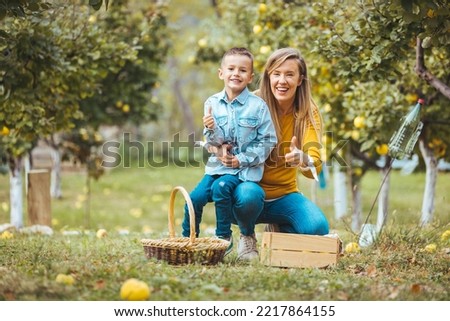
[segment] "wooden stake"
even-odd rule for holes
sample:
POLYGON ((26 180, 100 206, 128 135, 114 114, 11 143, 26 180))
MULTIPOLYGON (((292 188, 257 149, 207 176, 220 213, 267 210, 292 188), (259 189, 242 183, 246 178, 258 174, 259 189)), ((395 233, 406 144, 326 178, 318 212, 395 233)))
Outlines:
POLYGON ((29 225, 42 225, 51 226, 51 208, 50 185, 50 174, 48 170, 32 170, 28 172, 28 192, 27 196, 29 225))

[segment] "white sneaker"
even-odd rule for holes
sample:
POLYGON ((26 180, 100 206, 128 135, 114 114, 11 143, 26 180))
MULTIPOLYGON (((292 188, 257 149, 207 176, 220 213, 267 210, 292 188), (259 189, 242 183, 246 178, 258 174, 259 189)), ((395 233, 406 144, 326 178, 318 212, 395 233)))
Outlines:
POLYGON ((247 236, 241 234, 240 237, 237 250, 238 256, 237 255, 238 260, 251 261, 259 258, 259 256, 257 248, 257 241, 255 235, 247 236))

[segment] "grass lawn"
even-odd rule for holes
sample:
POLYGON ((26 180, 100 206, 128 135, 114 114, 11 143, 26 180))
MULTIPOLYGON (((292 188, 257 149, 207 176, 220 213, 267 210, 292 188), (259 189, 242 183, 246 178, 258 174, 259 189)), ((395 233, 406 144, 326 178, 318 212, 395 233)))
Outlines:
MULTIPOLYGON (((450 228, 450 203, 447 198, 450 187, 450 173, 439 173, 435 204, 435 223, 426 229, 418 228, 423 190, 424 173, 402 176, 397 172, 392 173, 390 204, 388 223, 377 243, 359 253, 342 255, 336 266, 324 269, 288 269, 267 267, 259 263, 248 264, 237 262, 235 252, 226 257, 224 263, 211 267, 196 265, 174 267, 161 262, 150 261, 145 258, 140 242, 141 238, 158 238, 167 235, 167 214, 169 193, 174 185, 181 185, 190 191, 204 174, 201 168, 166 167, 162 168, 123 169, 111 171, 92 184, 90 203, 86 195, 86 180, 83 172, 63 172, 63 199, 52 200, 53 236, 23 235, 13 231, 13 238, 0 240, 0 300, 119 300, 120 285, 127 279, 133 277, 143 280, 152 288, 151 300, 450 300, 450 244, 440 240, 441 233, 450 228), (74 275, 75 283, 70 286, 57 283, 54 278, 61 273, 74 275), (424 247, 431 243, 437 243, 437 251, 433 253, 424 252, 424 247), (101 227, 108 231, 107 237, 98 240, 95 233, 101 227), (79 235, 67 235, 67 231, 79 231, 79 235), (89 217, 85 209, 90 204, 89 217)), ((333 217, 333 193, 331 179, 326 189, 317 189, 317 202, 328 216, 332 229, 338 233, 345 244, 357 239, 349 229, 350 217, 337 222, 333 217)), ((368 172, 362 182, 365 219, 380 183, 379 173, 368 172)), ((9 222, 9 185, 7 176, 0 176, 0 224, 9 222)), ((214 231, 213 205, 208 204, 202 224, 202 236, 210 236, 214 231)), ((178 234, 180 230, 183 201, 178 193, 176 220, 178 234)), ((310 195, 313 188, 308 180, 301 179, 300 184, 306 195, 310 195)), ((259 241, 264 226, 257 226, 259 241)), ((369 221, 376 222, 376 208, 369 221)), ((239 232, 235 228, 235 241, 239 232)))

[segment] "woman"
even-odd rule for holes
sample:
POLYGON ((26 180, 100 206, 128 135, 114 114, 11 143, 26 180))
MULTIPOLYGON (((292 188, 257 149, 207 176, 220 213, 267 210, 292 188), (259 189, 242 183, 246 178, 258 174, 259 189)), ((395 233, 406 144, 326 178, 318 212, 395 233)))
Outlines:
POLYGON ((298 191, 297 178, 298 169, 305 177, 314 178, 321 169, 320 150, 321 146, 320 141, 322 129, 322 120, 317 106, 312 99, 306 64, 298 50, 291 48, 284 48, 276 51, 268 58, 257 94, 267 102, 277 133, 278 143, 265 164, 263 177, 260 183, 245 182, 239 185, 234 194, 235 201, 233 211, 234 223, 238 224, 241 234, 238 246, 238 259, 245 260, 251 260, 257 258, 258 254, 255 235, 255 225, 259 223, 267 223, 281 232, 290 233, 323 235, 329 232, 328 222, 324 214, 317 206, 298 191))

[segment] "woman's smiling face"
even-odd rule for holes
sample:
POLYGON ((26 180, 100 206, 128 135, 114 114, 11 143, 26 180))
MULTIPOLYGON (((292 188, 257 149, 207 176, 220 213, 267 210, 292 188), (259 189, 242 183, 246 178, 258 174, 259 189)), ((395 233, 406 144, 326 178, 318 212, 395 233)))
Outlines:
POLYGON ((298 64, 295 59, 288 59, 281 64, 271 72, 269 76, 270 82, 271 91, 281 107, 290 108, 293 104, 295 97, 297 87, 301 85, 302 79, 300 73, 298 64))

